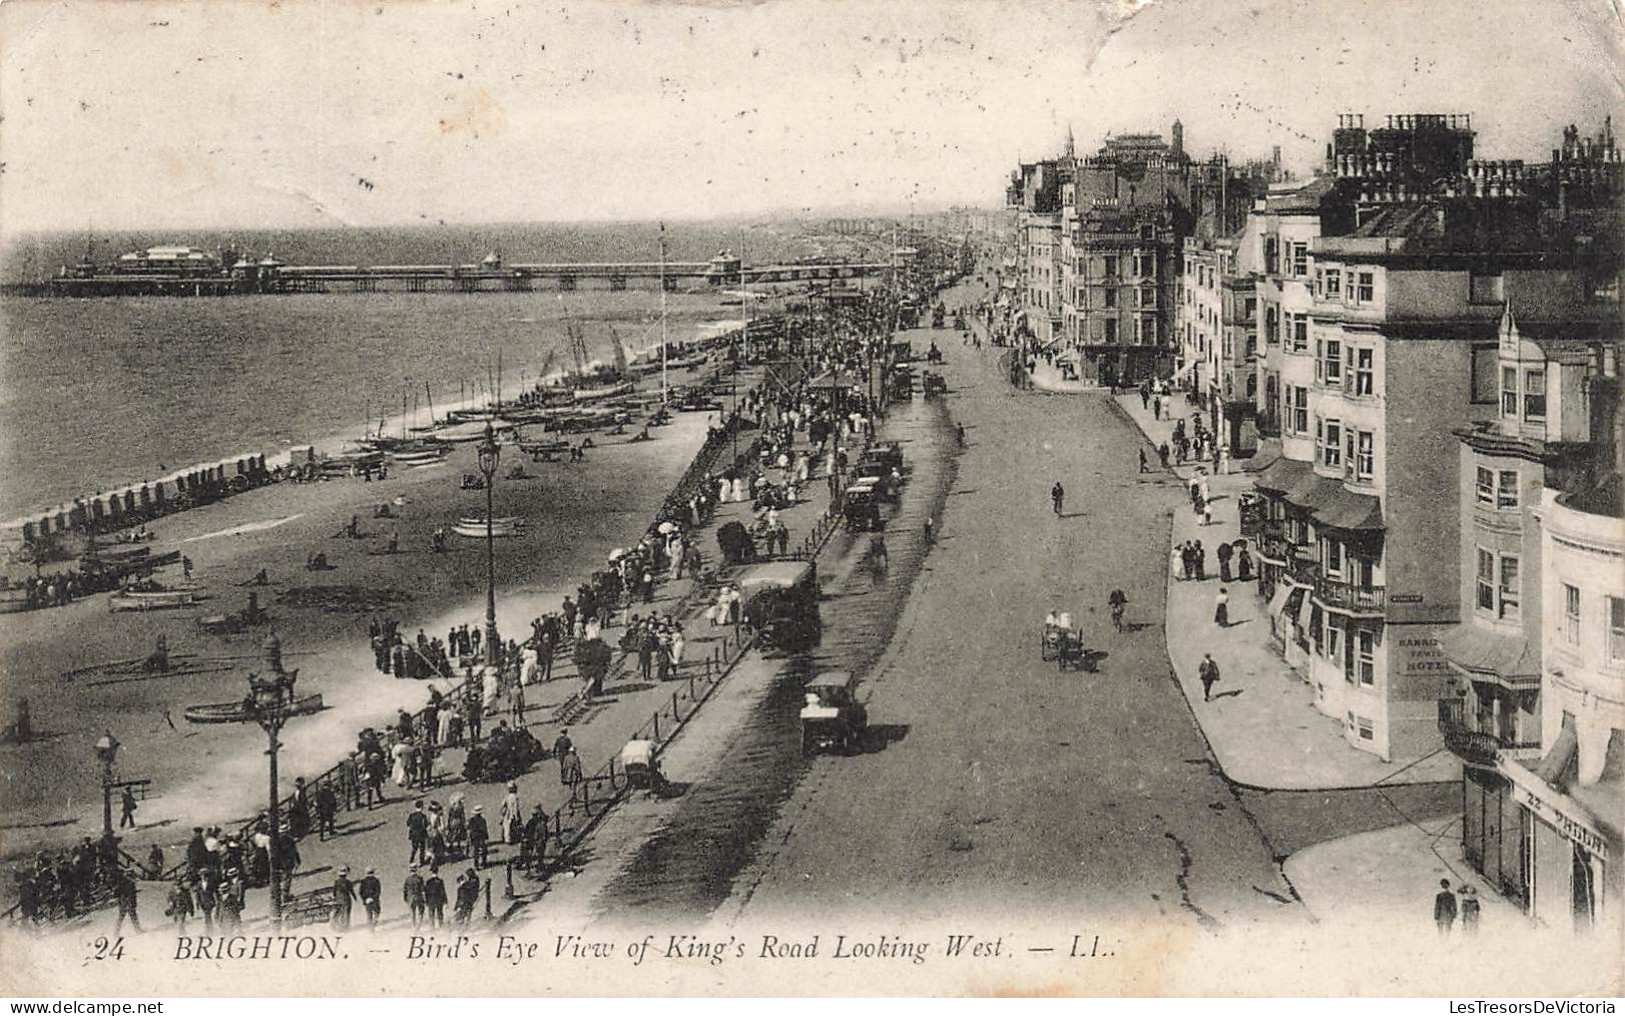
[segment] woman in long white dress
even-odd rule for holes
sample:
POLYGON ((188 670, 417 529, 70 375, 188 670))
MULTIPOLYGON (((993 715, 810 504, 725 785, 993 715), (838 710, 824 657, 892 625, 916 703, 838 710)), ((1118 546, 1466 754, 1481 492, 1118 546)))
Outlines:
POLYGON ((503 800, 499 816, 499 829, 504 843, 515 844, 520 842, 524 821, 524 812, 518 796, 516 784, 510 782, 507 787, 507 793, 503 800))
POLYGON ((404 741, 395 744, 391 751, 393 762, 391 778, 397 786, 403 788, 407 787, 410 781, 408 771, 408 761, 414 751, 413 746, 404 741))

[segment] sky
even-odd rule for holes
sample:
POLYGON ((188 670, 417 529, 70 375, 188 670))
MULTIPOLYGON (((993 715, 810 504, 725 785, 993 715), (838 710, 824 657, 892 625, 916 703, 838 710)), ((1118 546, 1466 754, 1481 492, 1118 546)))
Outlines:
POLYGON ((1472 112, 1481 157, 1542 159, 1571 120, 1588 133, 1622 109, 1620 16, 1609 0, 773 0, 756 3, 552 2, 543 4, 234 0, 202 3, 15 0, 0 5, 0 235, 39 229, 259 228, 459 222, 691 219, 739 215, 926 211, 954 204, 996 205, 1015 162, 1057 153, 1069 127, 1084 152, 1110 131, 1166 130, 1177 116, 1194 155, 1266 156, 1274 143, 1298 173, 1313 170, 1340 112, 1365 112, 1369 126, 1392 112, 1472 112))

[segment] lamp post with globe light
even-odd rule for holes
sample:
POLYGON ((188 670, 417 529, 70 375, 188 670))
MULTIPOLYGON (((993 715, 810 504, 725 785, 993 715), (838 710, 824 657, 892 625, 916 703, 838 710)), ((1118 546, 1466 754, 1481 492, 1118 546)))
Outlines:
POLYGON ((494 484, 500 457, 500 451, 492 424, 487 421, 483 439, 477 450, 478 466, 484 479, 487 497, 486 528, 487 568, 488 572, 484 659, 487 666, 496 667, 499 661, 498 634, 495 611, 494 536, 494 484))
POLYGON ((101 779, 103 794, 103 840, 112 840, 114 836, 112 817, 112 792, 114 784, 114 765, 120 743, 108 730, 95 742, 94 749, 101 768, 101 779))

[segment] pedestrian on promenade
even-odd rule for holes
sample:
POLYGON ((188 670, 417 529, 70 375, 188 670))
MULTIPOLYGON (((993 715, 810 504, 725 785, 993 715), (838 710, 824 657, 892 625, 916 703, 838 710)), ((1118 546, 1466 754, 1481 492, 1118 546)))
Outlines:
POLYGON ((177 877, 168 897, 165 915, 171 918, 177 933, 184 934, 187 921, 195 913, 192 895, 187 886, 186 875, 177 877))
POLYGON ((1248 549, 1245 540, 1237 540, 1238 547, 1236 560, 1237 566, 1237 581, 1246 582, 1253 580, 1253 563, 1248 549))
POLYGON ((1214 684, 1218 683, 1220 679, 1220 669, 1209 653, 1205 655, 1198 669, 1198 676, 1203 688, 1204 701, 1211 701, 1211 690, 1214 684))
POLYGON ((525 718, 526 704, 522 682, 516 680, 511 691, 510 698, 512 722, 515 729, 523 729, 525 725, 525 718))
POLYGON ((1228 541, 1219 545, 1216 551, 1220 567, 1220 579, 1224 582, 1232 582, 1231 562, 1235 549, 1228 541))
POLYGON ((428 842, 428 817, 424 809, 423 801, 419 799, 413 802, 413 810, 407 815, 406 826, 410 848, 408 864, 421 860, 427 860, 426 853, 428 842))
POLYGON ((1169 467, 1170 451, 1169 445, 1166 441, 1159 445, 1157 452, 1161 466, 1165 469, 1169 467))
POLYGON ((1461 888, 1460 911, 1461 928, 1464 935, 1471 937, 1477 934, 1480 915, 1480 902, 1475 888, 1469 884, 1461 888))
POLYGON ((552 747, 552 752, 555 758, 562 758, 565 753, 571 750, 573 743, 570 737, 568 728, 562 728, 552 747))
POLYGON ((1200 513, 1202 517, 1202 526, 1210 526, 1212 523, 1212 513, 1211 502, 1205 498, 1201 499, 1200 513))
POLYGON ((1457 903, 1448 879, 1440 879, 1440 891, 1435 895, 1434 908, 1434 918, 1438 933, 1442 936, 1447 936, 1451 931, 1457 916, 1457 903))
POLYGON ((458 927, 467 927, 480 894, 480 880, 476 871, 471 868, 460 877, 457 886, 454 918, 458 927))
POLYGON ((414 931, 420 927, 425 914, 425 881, 419 872, 418 865, 409 865, 409 872, 403 884, 403 901, 407 906, 414 931))
POLYGON ((1195 540, 1193 546, 1193 560, 1195 564, 1195 578, 1199 581, 1206 581, 1206 563, 1207 553, 1200 540, 1195 540))
POLYGON ((1050 493, 1054 514, 1058 516, 1062 514, 1065 492, 1064 488, 1058 480, 1053 486, 1050 493))
POLYGON ((368 867, 363 878, 358 884, 358 895, 365 911, 369 930, 375 931, 381 912, 381 884, 374 867, 368 867))
POLYGON ((1139 473, 1144 474, 1149 472, 1148 461, 1143 445, 1138 451, 1138 455, 1139 473))
POLYGON ((430 868, 430 874, 424 883, 424 904, 427 911, 429 925, 432 929, 441 927, 444 923, 444 909, 447 902, 447 893, 443 880, 439 874, 439 870, 436 866, 430 868))
POLYGON ((330 782, 324 782, 318 790, 315 801, 315 807, 318 823, 319 839, 324 841, 331 835, 336 837, 336 814, 338 807, 337 797, 330 782))
POLYGON ((124 921, 127 917, 136 933, 140 933, 141 929, 137 914, 137 901, 138 889, 135 881, 128 871, 121 868, 116 876, 115 891, 118 907, 118 913, 115 925, 115 936, 121 932, 124 921))
POLYGON ((518 795, 516 783, 511 782, 507 784, 507 793, 503 800, 499 817, 499 827, 503 842, 509 844, 519 844, 524 820, 524 811, 518 795))
POLYGON ((341 866, 333 883, 334 897, 334 909, 331 920, 332 926, 337 931, 346 931, 350 928, 352 907, 355 897, 355 887, 349 877, 350 871, 349 866, 341 866))
POLYGON ((561 784, 570 791, 570 801, 572 805, 577 802, 579 787, 583 780, 582 766, 579 757, 572 746, 560 758, 560 774, 561 784))
POLYGON ((467 833, 470 856, 476 867, 483 868, 487 863, 489 848, 489 831, 487 822, 482 812, 482 806, 476 805, 467 823, 467 833))
POLYGON ((1227 589, 1221 586, 1216 597, 1215 604, 1214 623, 1221 628, 1229 626, 1228 603, 1228 596, 1227 589))
POLYGON ((121 802, 121 817, 119 827, 121 829, 128 827, 132 828, 136 826, 134 815, 138 805, 131 787, 125 786, 122 791, 121 802))

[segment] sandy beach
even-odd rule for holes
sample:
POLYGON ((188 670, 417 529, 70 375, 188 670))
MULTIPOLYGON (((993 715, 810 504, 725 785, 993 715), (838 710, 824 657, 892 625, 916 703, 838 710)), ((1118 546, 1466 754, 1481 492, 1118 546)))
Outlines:
MULTIPOLYGON (((38 740, 0 747, 1 856, 9 857, 99 834, 100 777, 91 744, 107 729, 121 742, 117 777, 154 781, 140 809, 141 831, 123 844, 133 854, 183 840, 193 823, 249 817, 265 798, 264 737, 256 728, 192 726, 180 716, 184 706, 240 698, 266 633, 277 631, 288 667, 298 667, 300 690, 324 694, 326 712, 291 724, 283 734, 282 773, 285 793, 295 776, 323 771, 348 749, 360 727, 389 720, 398 707, 418 707, 427 696, 426 682, 396 679, 376 672, 367 641, 368 612, 289 605, 278 598, 314 587, 354 587, 413 636, 419 628, 442 637, 450 624, 482 622, 486 566, 483 542, 453 537, 445 554, 431 552, 431 532, 465 514, 484 513, 485 492, 459 490, 460 476, 477 470, 473 445, 461 445, 441 466, 390 470, 388 479, 273 485, 152 523, 154 555, 178 549, 194 563, 194 579, 209 598, 193 609, 111 614, 105 593, 64 607, 0 616, 0 672, 6 675, 8 713, 20 697, 29 699, 38 740), (256 591, 272 623, 227 637, 206 633, 197 619, 244 608, 250 578, 263 567, 271 584, 256 591), (146 656, 162 634, 173 659, 197 670, 169 675, 70 673, 85 667, 146 656), (307 556, 325 552, 332 570, 306 571, 307 556), (360 538, 342 535, 353 514, 360 519, 360 538), (386 502, 398 518, 373 518, 386 502), (386 553, 391 534, 399 534, 399 553, 386 553)), ((647 443, 627 443, 631 435, 598 435, 585 463, 533 464, 513 446, 505 448, 495 492, 495 513, 525 518, 525 535, 497 542, 498 624, 504 634, 528 632, 528 619, 554 608, 614 547, 637 539, 705 439, 707 413, 679 413, 647 443), (501 479, 513 465, 522 462, 533 479, 501 479)), ((179 581, 179 567, 164 578, 179 581)))

